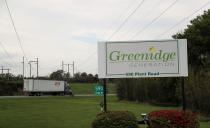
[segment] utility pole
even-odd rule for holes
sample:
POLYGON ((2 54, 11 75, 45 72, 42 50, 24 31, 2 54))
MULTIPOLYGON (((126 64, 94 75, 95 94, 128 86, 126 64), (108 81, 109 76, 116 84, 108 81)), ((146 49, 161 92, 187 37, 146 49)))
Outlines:
POLYGON ((3 65, 2 67, 2 76, 3 74, 3 65))
POLYGON ((69 65, 71 64, 67 64, 68 68, 68 75, 69 73, 69 65))
POLYGON ((22 61, 23 67, 23 80, 24 78, 24 56, 23 59, 23 63, 22 61))
POLYGON ((30 71, 30 79, 31 77, 31 62, 29 60, 29 64, 28 62, 29 65, 30 71))
POLYGON ((1 71, 2 69, 2 76, 4 72, 4 70, 7 70, 8 75, 9 74, 9 70, 12 70, 8 68, 3 68, 3 65, 1 71))
POLYGON ((38 78, 38 57, 37 59, 37 80, 38 78))
MULTIPOLYGON (((7 68, 3 68, 3 65, 2 67, 1 71, 2 70, 1 76, 3 79, 4 74, 4 70, 7 70, 8 78, 9 81, 9 71, 12 69, 7 68)), ((6 75, 5 76, 6 78, 6 75)))
POLYGON ((74 77, 74 60, 73 63, 72 67, 73 65, 73 79, 74 77))
POLYGON ((67 65, 68 67, 68 75, 69 73, 69 66, 72 66, 73 68, 73 78, 74 76, 74 60, 72 64, 64 64, 63 60, 62 62, 62 69, 64 72, 64 65, 67 65))
POLYGON ((8 74, 9 74, 9 70, 11 69, 5 69, 8 70, 8 74))
POLYGON ((9 74, 9 70, 11 69, 7 68, 9 69, 5 69, 3 70, 7 70, 8 77, 8 81, 10 79, 9 74))
POLYGON ((9 70, 12 70, 8 68, 9 69, 5 69, 3 70, 7 70, 7 74, 9 74, 9 70))
POLYGON ((38 58, 36 58, 37 60, 35 61, 29 61, 30 65, 29 63, 30 67, 30 78, 31 76, 31 63, 34 62, 37 64, 37 79, 38 79, 38 58))
POLYGON ((62 71, 64 71, 64 62, 62 60, 62 71))

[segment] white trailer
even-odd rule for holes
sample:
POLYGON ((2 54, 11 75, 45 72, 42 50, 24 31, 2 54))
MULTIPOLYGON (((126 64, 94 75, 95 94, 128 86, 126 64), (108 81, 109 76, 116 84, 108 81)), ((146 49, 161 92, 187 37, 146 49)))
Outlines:
POLYGON ((67 83, 68 82, 63 81, 51 80, 45 80, 29 79, 24 79, 24 85, 23 90, 26 94, 31 95, 41 95, 45 94, 60 95, 64 95, 66 94, 70 95, 72 94, 72 90, 71 92, 70 87, 67 83))

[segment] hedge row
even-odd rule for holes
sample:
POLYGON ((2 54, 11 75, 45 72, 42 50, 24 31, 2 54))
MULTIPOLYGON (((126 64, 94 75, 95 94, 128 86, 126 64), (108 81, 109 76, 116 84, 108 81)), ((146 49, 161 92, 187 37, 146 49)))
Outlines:
POLYGON ((155 104, 174 105, 178 105, 181 103, 181 99, 180 86, 177 84, 178 82, 177 78, 146 78, 144 79, 117 79, 116 85, 117 93, 119 100, 127 100, 132 101, 147 102, 155 104))
MULTIPOLYGON (((181 105, 182 101, 181 84, 181 79, 179 78, 143 78, 139 79, 117 79, 116 85, 117 93, 119 100, 125 100, 143 102, 152 103, 150 104, 165 106, 176 106, 181 105)), ((186 107, 194 112, 203 113, 209 115, 210 115, 210 98, 206 98, 210 96, 210 70, 209 68, 204 70, 204 69, 200 71, 195 70, 197 69, 189 68, 189 76, 185 78, 184 83, 185 83, 184 88, 185 86, 186 107)))
POLYGON ((9 96, 14 95, 20 95, 22 94, 23 86, 23 82, 21 81, 12 81, 0 80, 0 95, 2 96, 6 96, 11 95, 9 96))

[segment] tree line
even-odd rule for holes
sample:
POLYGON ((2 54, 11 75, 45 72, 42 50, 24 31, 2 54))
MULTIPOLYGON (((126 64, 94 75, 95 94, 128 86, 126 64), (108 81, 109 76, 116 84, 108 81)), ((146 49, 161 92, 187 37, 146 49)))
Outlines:
POLYGON ((73 82, 88 83, 97 83, 98 81, 98 75, 96 74, 94 75, 90 73, 89 74, 85 72, 80 73, 80 72, 75 73, 74 76, 70 76, 70 74, 68 73, 64 73, 63 70, 58 70, 56 71, 51 73, 49 77, 49 79, 54 80, 64 80, 68 82, 73 82))
MULTIPOLYGON (((201 112, 206 114, 210 114, 210 71, 210 14, 210 10, 203 12, 203 14, 198 16, 194 19, 190 21, 190 25, 187 25, 187 28, 182 32, 177 33, 172 36, 175 39, 187 39, 188 55, 188 77, 184 78, 185 83, 184 87, 185 87, 186 102, 187 108, 192 110, 201 112)), ((180 78, 143 78, 141 79, 119 79, 116 81, 117 93, 119 100, 126 100, 144 102, 148 102, 153 104, 164 105, 181 105, 182 103, 181 86, 181 82, 180 78)))
MULTIPOLYGON (((21 75, 14 75, 10 73, 6 74, 0 74, 0 96, 13 95, 22 95, 23 93, 23 76, 21 75)), ((88 74, 85 72, 80 73, 80 72, 75 73, 74 76, 70 76, 70 74, 68 73, 64 73, 63 70, 58 70, 53 72, 48 76, 46 76, 38 77, 38 79, 43 80, 57 80, 66 81, 69 83, 77 82, 82 83, 96 83, 100 80, 98 80, 98 74, 94 75, 90 73, 88 74)), ((24 79, 37 79, 36 77, 24 77, 24 79)))

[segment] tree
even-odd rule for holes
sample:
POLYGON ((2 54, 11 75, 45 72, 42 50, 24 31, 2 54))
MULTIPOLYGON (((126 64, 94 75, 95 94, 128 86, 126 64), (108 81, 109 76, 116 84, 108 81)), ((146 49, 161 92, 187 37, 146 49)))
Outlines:
POLYGON ((81 73, 81 78, 82 82, 86 82, 87 80, 87 74, 88 73, 85 72, 81 73))
POLYGON ((68 80, 71 76, 69 72, 66 73, 65 72, 63 77, 68 80))
POLYGON ((94 77, 94 82, 99 82, 98 75, 99 74, 95 74, 94 77))
POLYGON ((81 76, 80 72, 78 72, 74 74, 74 81, 77 82, 82 82, 80 81, 81 77, 81 76))
POLYGON ((200 16, 198 16, 194 19, 190 21, 191 24, 187 26, 183 33, 178 33, 172 36, 173 38, 177 39, 181 39, 186 38, 188 43, 188 58, 189 64, 196 68, 196 69, 201 68, 207 64, 210 58, 209 54, 210 50, 210 8, 208 11, 204 11, 204 14, 200 16))
POLYGON ((82 78, 86 78, 87 77, 87 73, 86 72, 82 72, 84 73, 81 73, 81 76, 82 78))
POLYGON ((50 79, 55 80, 63 80, 63 70, 58 70, 50 74, 50 79))
POLYGON ((92 74, 88 74, 87 77, 87 81, 91 83, 94 82, 94 76, 92 74))
POLYGON ((183 33, 178 33, 174 35, 173 34, 173 38, 179 39, 186 38, 188 41, 188 61, 190 65, 189 72, 189 76, 186 80, 185 84, 186 96, 187 107, 191 108, 193 110, 202 112, 206 114, 210 114, 210 100, 206 97, 210 97, 210 89, 209 85, 210 79, 209 81, 210 75, 210 23, 210 8, 208 11, 204 11, 204 14, 196 17, 196 18, 190 21, 191 25, 188 25, 186 29, 185 29, 183 33))
MULTIPOLYGON (((209 81, 210 75, 210 58, 209 54, 210 50, 210 10, 204 12, 204 14, 195 18, 195 19, 191 20, 191 24, 187 26, 183 33, 178 33, 172 36, 176 39, 181 39, 186 38, 188 41, 188 57, 190 66, 189 71, 189 77, 185 78, 185 82, 186 96, 187 107, 195 110, 199 110, 206 113, 210 114, 210 100, 206 97, 210 97, 210 88, 209 84, 210 80, 209 81)), ((117 95, 120 100, 133 100, 143 102, 150 102, 163 105, 166 103, 177 105, 181 102, 180 89, 180 82, 178 78, 149 78, 145 79, 118 79, 116 84, 117 90, 117 95)))

